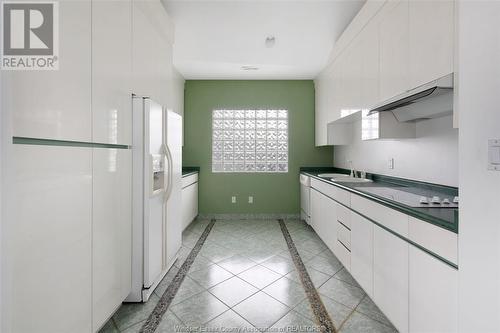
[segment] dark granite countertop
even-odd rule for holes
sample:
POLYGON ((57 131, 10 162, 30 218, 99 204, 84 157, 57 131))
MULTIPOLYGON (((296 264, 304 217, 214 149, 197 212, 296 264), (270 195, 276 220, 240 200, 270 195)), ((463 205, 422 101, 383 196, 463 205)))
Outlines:
POLYGON ((188 166, 186 167, 182 167, 182 177, 186 177, 196 173, 199 173, 200 169, 200 167, 196 167, 188 166))
POLYGON ((334 182, 327 178, 318 177, 318 174, 325 173, 341 173, 348 174, 349 170, 330 167, 321 167, 317 168, 311 167, 302 167, 299 171, 322 181, 354 193, 411 216, 438 226, 456 233, 458 233, 458 208, 433 208, 411 207, 389 199, 364 190, 364 188, 383 187, 391 188, 395 187, 408 189, 409 192, 418 193, 434 192, 443 193, 452 196, 458 196, 458 188, 453 187, 422 182, 400 178, 367 173, 367 178, 373 179, 373 183, 342 183, 334 182))

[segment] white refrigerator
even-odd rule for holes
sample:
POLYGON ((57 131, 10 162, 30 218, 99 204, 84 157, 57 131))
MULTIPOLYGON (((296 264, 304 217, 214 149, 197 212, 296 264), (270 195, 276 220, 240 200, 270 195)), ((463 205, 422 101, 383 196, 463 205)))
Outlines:
POLYGON ((132 190, 133 206, 132 247, 132 290, 125 302, 146 302, 161 280, 174 263, 181 245, 182 234, 181 215, 182 142, 182 120, 181 116, 155 102, 147 97, 141 97, 133 96, 133 173, 132 190))

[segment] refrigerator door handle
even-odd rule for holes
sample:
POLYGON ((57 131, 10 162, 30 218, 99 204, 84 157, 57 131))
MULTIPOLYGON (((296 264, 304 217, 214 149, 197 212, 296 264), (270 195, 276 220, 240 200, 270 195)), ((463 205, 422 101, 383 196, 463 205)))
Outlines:
POLYGON ((169 145, 163 144, 163 149, 165 153, 166 159, 167 157, 167 164, 166 166, 168 174, 167 173, 168 184, 165 189, 165 202, 168 200, 171 194, 172 190, 172 171, 173 167, 172 162, 172 157, 171 152, 168 146, 169 145))
POLYGON ((170 171, 169 168, 168 151, 166 145, 163 143, 161 147, 164 159, 164 175, 165 173, 164 182, 164 186, 163 190, 164 192, 164 196, 166 196, 167 191, 169 187, 169 180, 170 182, 169 175, 170 171))

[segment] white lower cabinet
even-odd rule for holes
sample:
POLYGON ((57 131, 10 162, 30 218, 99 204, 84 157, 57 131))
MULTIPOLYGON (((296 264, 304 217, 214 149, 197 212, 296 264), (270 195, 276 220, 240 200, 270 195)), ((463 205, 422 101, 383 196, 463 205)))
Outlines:
POLYGON ((410 315, 409 320, 409 330, 413 333, 421 333, 436 332, 445 333, 458 331, 458 270, 444 263, 414 246, 409 246, 409 311, 410 315))
POLYGON ((311 197, 311 224, 316 232, 400 333, 449 333, 458 331, 458 270, 438 258, 438 256, 456 264, 458 238, 456 234, 381 205, 371 200, 350 193, 327 183, 312 179, 311 197), (425 248, 429 253, 419 247, 425 248))
POLYGON ((336 227, 337 229, 336 212, 336 202, 316 190, 311 187, 311 222, 314 229, 318 235, 328 247, 331 251, 336 252, 337 244, 337 234, 336 227))
POLYGON ((374 226, 372 222, 351 211, 351 274, 370 297, 373 297, 373 230, 374 226))
POLYGON ((338 258, 347 270, 350 271, 351 269, 351 230, 344 224, 343 224, 339 218, 339 210, 342 206, 336 204, 337 214, 337 221, 336 225, 337 229, 337 240, 336 247, 333 251, 338 258))
MULTIPOLYGON (((198 214, 198 181, 188 184, 182 188, 182 228, 183 230, 195 219, 198 214)), ((187 178, 183 178, 183 182, 187 178)), ((198 177, 196 174, 196 179, 198 177)))
POLYGON ((409 244, 402 239, 374 224, 373 237, 373 299, 378 306, 390 320, 399 332, 408 332, 408 306, 409 284, 409 244))
POLYGON ((93 303, 92 307, 93 315, 93 331, 97 331, 121 304, 130 292, 131 286, 131 191, 131 149, 115 149, 93 148, 93 190, 92 255, 93 303))
POLYGON ((67 332, 86 333, 91 332, 91 265, 92 181, 91 148, 26 145, 12 145, 9 157, 6 181, 2 184, 9 196, 5 198, 4 215, 2 222, 2 305, 2 318, 0 331, 6 333, 30 332, 63 333, 67 332))
POLYGON ((305 220, 309 225, 310 223, 310 187, 306 185, 302 184, 300 184, 300 192, 301 212, 301 219, 305 220))
POLYGON ((346 269, 350 272, 351 268, 351 254, 350 250, 347 245, 342 242, 341 240, 337 239, 337 241, 333 250, 334 253, 339 260, 346 269))

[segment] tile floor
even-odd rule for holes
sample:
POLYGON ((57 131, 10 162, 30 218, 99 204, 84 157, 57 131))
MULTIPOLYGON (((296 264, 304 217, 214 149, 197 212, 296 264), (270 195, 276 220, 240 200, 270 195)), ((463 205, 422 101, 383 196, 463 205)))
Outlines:
MULTIPOLYGON (((314 316, 287 247, 284 237, 276 220, 219 220, 214 226, 156 331, 160 333, 198 331, 201 327, 215 331, 245 329, 249 332, 258 331, 278 332, 283 329, 301 327, 309 330, 316 327, 314 316)), ((301 221, 291 220, 285 223, 312 280, 336 328, 341 332, 397 332, 392 325, 323 243, 311 228, 301 221)), ((178 260, 159 285, 150 300, 144 304, 124 304, 107 323, 100 332, 138 332, 208 224, 209 220, 196 220, 183 232, 183 243, 178 260)))

